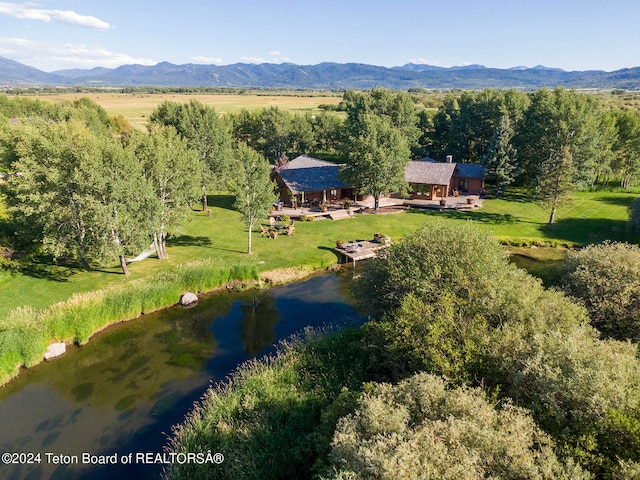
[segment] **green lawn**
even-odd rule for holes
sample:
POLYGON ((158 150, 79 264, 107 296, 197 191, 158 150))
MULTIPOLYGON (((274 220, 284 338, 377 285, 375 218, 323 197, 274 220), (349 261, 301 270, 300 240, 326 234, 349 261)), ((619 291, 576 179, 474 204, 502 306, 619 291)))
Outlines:
POLYGON ((382 232, 397 240, 404 235, 421 227, 434 218, 445 218, 459 222, 471 220, 490 231, 501 240, 516 244, 520 242, 548 242, 554 244, 583 244, 608 240, 627 241, 626 226, 628 205, 639 193, 579 192, 571 204, 562 206, 558 212, 556 225, 547 226, 548 213, 537 205, 529 202, 523 194, 514 194, 506 200, 485 199, 483 209, 471 212, 443 212, 413 209, 403 213, 390 215, 357 215, 353 218, 338 221, 324 220, 312 222, 297 222, 295 236, 280 235, 275 241, 254 233, 253 254, 246 255, 246 227, 242 224, 239 214, 231 209, 232 197, 224 195, 211 196, 211 217, 201 212, 193 212, 191 221, 180 235, 171 239, 168 244, 169 259, 162 261, 152 258, 129 265, 131 274, 128 279, 119 274, 119 269, 115 263, 112 267, 90 272, 44 262, 35 264, 0 284, 0 319, 16 307, 26 305, 41 308, 67 299, 74 293, 99 289, 107 285, 147 276, 199 258, 209 258, 220 264, 256 263, 261 271, 266 271, 300 265, 313 269, 324 268, 340 260, 332 250, 336 239, 357 240, 372 238, 374 232, 382 232))

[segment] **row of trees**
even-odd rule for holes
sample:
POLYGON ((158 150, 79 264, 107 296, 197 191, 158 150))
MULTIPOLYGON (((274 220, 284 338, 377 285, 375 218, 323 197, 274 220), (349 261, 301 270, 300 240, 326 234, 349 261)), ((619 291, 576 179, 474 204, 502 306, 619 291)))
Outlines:
MULTIPOLYGON (((184 104, 164 102, 151 114, 148 134, 133 131, 122 117, 110 118, 102 108, 87 99, 61 104, 0 97, 0 115, 7 118, 2 124, 2 169, 25 174, 8 180, 4 186, 15 221, 25 221, 54 255, 76 257, 85 266, 116 253, 123 263, 125 253, 139 250, 141 239, 129 238, 128 227, 118 225, 156 223, 155 231, 147 230, 161 258, 167 254, 164 245, 168 229, 179 228, 186 208, 196 201, 194 182, 197 186, 203 210, 207 210, 207 190, 234 186, 244 213, 253 203, 246 220, 251 227, 273 199, 271 193, 249 200, 246 185, 240 190, 237 173, 247 176, 254 173, 253 167, 247 171, 245 163, 254 161, 252 153, 234 148, 242 143, 273 162, 284 155, 311 154, 344 162, 343 180, 377 201, 385 191, 402 192, 406 187, 403 170, 409 159, 429 154, 439 160, 451 153, 457 161, 482 162, 487 168, 487 179, 498 197, 512 184, 532 186, 536 198, 550 206, 549 222, 553 224, 558 204, 575 190, 618 175, 627 187, 640 175, 640 116, 626 111, 605 112, 591 96, 561 89, 542 90, 529 94, 513 90, 452 94, 446 97, 435 115, 419 110, 409 93, 375 89, 368 92, 346 92, 338 109, 345 115, 330 113, 295 115, 274 107, 220 118, 215 109, 194 101, 184 104), (90 218, 103 218, 95 226, 77 212, 62 216, 57 209, 62 203, 75 210, 80 205, 90 218), (51 194, 65 189, 50 178, 56 172, 74 185, 68 188, 64 201, 51 194), (90 201, 69 200, 75 195, 103 199, 101 210, 90 201), (67 228, 46 220, 48 214, 57 219, 69 218, 67 228), (164 175, 153 172, 161 167, 173 173, 164 175), (116 192, 130 190, 135 196, 116 192), (30 178, 40 168, 39 178, 30 178), (121 166, 110 171, 110 163, 121 166), (66 146, 74 141, 78 148, 66 146), (117 179, 109 180, 116 170, 117 179), (166 189, 176 186, 170 195, 166 189)), ((261 173, 251 189, 266 192, 268 166, 261 160, 261 173)))
POLYGON ((245 146, 233 147, 230 130, 213 108, 194 102, 182 105, 166 101, 153 112, 147 133, 134 131, 120 118, 109 118, 101 107, 85 100, 72 104, 55 105, 18 99, 0 106, 0 112, 9 119, 0 123, 0 161, 6 177, 1 185, 16 238, 11 238, 23 246, 34 245, 55 257, 76 260, 86 269, 111 262, 118 257, 123 273, 128 273, 125 256, 139 253, 152 245, 159 259, 167 258, 166 241, 169 232, 178 233, 187 220, 193 202, 200 199, 204 211, 207 207, 207 188, 232 186, 238 198, 238 210, 245 214, 251 228, 258 217, 264 215, 274 198, 266 160, 245 146))
POLYGON ((52 122, 41 120, 28 120, 3 129, 1 141, 10 172, 2 186, 9 212, 23 240, 42 245, 45 251, 56 257, 78 260, 86 270, 94 263, 100 265, 118 258, 123 271, 127 273, 125 255, 142 252, 153 241, 159 259, 167 257, 165 245, 168 229, 178 229, 186 219, 188 200, 192 198, 195 186, 191 172, 195 170, 196 158, 172 128, 157 129, 150 135, 134 135, 126 147, 110 136, 96 132, 79 120, 52 122))
POLYGON ((603 109, 593 96, 559 88, 553 90, 544 89, 531 93, 513 90, 452 93, 446 96, 436 113, 420 110, 410 94, 382 89, 361 92, 347 91, 337 110, 345 113, 344 118, 325 112, 318 115, 294 115, 274 107, 264 110, 229 116, 235 137, 244 141, 273 161, 284 155, 310 154, 347 163, 345 180, 365 193, 377 196, 380 191, 402 191, 401 171, 410 158, 420 158, 427 155, 441 161, 451 154, 456 162, 481 163, 486 167, 488 184, 496 196, 503 196, 510 185, 532 186, 533 198, 549 206, 549 223, 554 223, 556 207, 574 191, 617 178, 625 189, 640 179, 640 115, 634 112, 603 109))

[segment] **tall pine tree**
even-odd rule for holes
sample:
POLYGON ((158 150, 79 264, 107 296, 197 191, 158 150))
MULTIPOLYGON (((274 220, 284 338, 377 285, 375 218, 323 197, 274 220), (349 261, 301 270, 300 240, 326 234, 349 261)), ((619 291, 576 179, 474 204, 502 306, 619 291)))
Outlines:
POLYGON ((494 195, 500 199, 504 194, 507 186, 514 182, 517 168, 517 153, 512 144, 514 133, 508 116, 504 115, 494 133, 490 142, 488 152, 483 159, 487 170, 486 175, 487 182, 493 185, 494 195))

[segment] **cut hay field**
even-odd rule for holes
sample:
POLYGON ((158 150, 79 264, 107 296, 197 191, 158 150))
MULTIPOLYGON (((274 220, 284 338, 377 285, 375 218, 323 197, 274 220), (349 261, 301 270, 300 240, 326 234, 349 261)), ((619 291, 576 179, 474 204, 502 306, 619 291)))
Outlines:
POLYGON ((37 99, 50 102, 71 101, 83 98, 88 98, 103 107, 111 116, 123 115, 135 128, 144 129, 151 112, 161 103, 165 101, 173 101, 179 103, 186 103, 193 99, 207 105, 213 106, 219 114, 237 113, 244 109, 251 110, 273 106, 293 112, 320 112, 319 105, 324 104, 338 104, 342 99, 341 95, 329 96, 316 96, 310 95, 304 96, 269 94, 211 94, 179 93, 153 94, 136 92, 132 93, 91 93, 87 92, 69 93, 62 93, 31 95, 20 95, 21 97, 37 99))

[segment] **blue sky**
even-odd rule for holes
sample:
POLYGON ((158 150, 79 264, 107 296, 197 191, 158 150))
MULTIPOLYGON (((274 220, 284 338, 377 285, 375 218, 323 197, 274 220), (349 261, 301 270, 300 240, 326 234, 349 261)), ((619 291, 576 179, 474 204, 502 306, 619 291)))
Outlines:
POLYGON ((150 0, 38 0, 30 2, 0 2, 0 55, 48 71, 69 68, 113 67, 134 63, 150 65, 160 62, 221 64, 291 62, 303 65, 324 62, 355 62, 396 67, 409 62, 445 66, 476 64, 499 68, 542 65, 570 70, 596 69, 609 71, 640 65, 640 2, 636 0, 609 0, 605 2, 590 0, 395 0, 296 0, 184 0, 178 1, 150 0))

